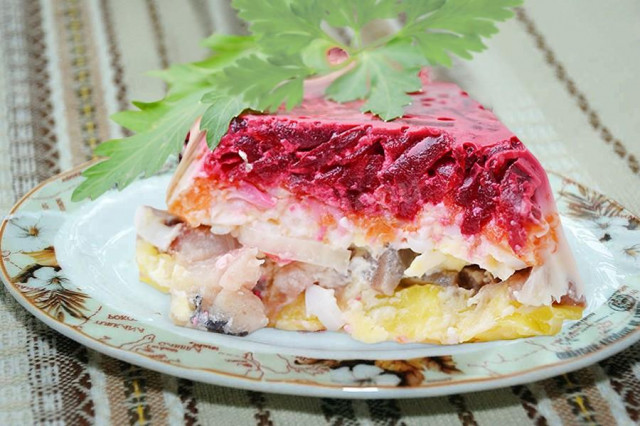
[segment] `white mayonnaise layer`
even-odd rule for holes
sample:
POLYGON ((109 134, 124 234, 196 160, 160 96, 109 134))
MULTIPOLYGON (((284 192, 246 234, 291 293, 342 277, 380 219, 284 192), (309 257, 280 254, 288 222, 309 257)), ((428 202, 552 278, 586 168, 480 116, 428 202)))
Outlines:
POLYGON ((567 295, 574 300, 579 300, 584 295, 584 285, 580 277, 572 254, 560 226, 558 230, 559 243, 555 252, 549 254, 542 265, 533 268, 528 279, 520 289, 512 291, 515 299, 521 303, 534 306, 547 305, 561 300, 562 296, 567 295))
MULTIPOLYGON (((368 238, 366 230, 342 214, 339 210, 309 199, 300 201, 283 188, 256 196, 257 188, 247 184, 240 188, 224 188, 214 193, 209 214, 198 212, 197 221, 201 224, 209 225, 216 234, 230 234, 241 238, 251 232, 253 244, 261 242, 255 235, 277 235, 309 242, 309 252, 316 253, 326 259, 322 251, 315 248, 320 242, 337 253, 343 253, 352 245, 365 247, 375 256, 381 253, 388 245, 396 249, 411 248, 414 252, 424 254, 411 270, 415 274, 422 268, 419 263, 434 264, 430 268, 459 269, 466 264, 476 264, 501 279, 506 279, 516 271, 527 266, 525 262, 515 256, 508 246, 498 246, 479 234, 471 236, 462 235, 459 229, 459 217, 450 226, 449 211, 442 203, 434 206, 426 206, 416 219, 416 230, 398 229, 394 240, 388 243, 377 238, 368 238), (432 253, 436 258, 430 259, 432 253)), ((264 238, 264 247, 257 245, 262 251, 291 259, 291 250, 274 253, 272 241, 264 238)), ((289 240, 282 250, 291 245, 289 240)), ((340 261, 340 270, 345 269, 340 261)))

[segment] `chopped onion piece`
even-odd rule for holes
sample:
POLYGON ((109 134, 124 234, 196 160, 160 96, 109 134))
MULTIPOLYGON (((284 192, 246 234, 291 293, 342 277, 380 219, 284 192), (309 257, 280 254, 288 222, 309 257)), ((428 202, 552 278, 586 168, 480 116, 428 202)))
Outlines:
POLYGON ((306 313, 308 316, 315 315, 326 328, 331 331, 338 331, 345 323, 340 309, 337 304, 333 289, 327 289, 323 288, 318 285, 312 285, 305 290, 305 303, 306 313))
POLYGON ((421 254, 414 259, 404 273, 406 276, 419 278, 426 275, 445 270, 455 271, 459 271, 468 263, 463 260, 457 258, 445 253, 434 250, 430 250, 421 254))
POLYGON ((242 245, 256 248, 265 253, 277 256, 284 259, 288 259, 312 264, 332 268, 342 273, 346 272, 348 267, 351 253, 349 250, 333 248, 321 242, 297 238, 288 237, 266 231, 258 230, 249 226, 240 227, 238 238, 242 245))
POLYGON ((446 255, 435 250, 430 250, 432 251, 425 252, 416 257, 405 271, 405 275, 412 277, 421 277, 426 274, 429 274, 439 269, 440 265, 444 263, 446 259, 446 255))

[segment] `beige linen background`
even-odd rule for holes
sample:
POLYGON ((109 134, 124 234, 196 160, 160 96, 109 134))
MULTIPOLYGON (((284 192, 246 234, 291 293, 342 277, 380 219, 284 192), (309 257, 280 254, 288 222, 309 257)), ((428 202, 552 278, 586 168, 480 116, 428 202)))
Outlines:
MULTIPOLYGON (((19 306, 2 287, 0 291, 0 424, 181 424, 334 425, 565 424, 636 424, 640 419, 640 345, 583 370, 536 383, 497 390, 427 399, 384 401, 357 401, 285 396, 223 388, 171 377, 126 364, 85 348, 47 328, 19 306)), ((91 148, 105 139, 122 136, 123 131, 107 116, 129 106, 130 99, 153 101, 163 95, 164 83, 143 74, 175 62, 195 60, 206 54, 197 41, 213 32, 243 32, 227 2, 208 0, 0 0, 0 212, 7 212, 15 200, 40 181, 91 158, 91 148)), ((609 196, 640 215, 640 82, 640 3, 634 0, 528 0, 515 19, 501 25, 501 32, 488 42, 490 48, 470 62, 458 62, 452 70, 440 70, 441 77, 455 80, 498 115, 525 142, 547 168, 573 178, 609 196)))

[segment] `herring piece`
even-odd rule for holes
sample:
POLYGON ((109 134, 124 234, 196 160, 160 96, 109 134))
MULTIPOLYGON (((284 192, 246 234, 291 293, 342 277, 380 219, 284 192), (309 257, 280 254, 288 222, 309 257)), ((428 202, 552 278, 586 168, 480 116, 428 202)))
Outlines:
POLYGON ((275 313, 281 308, 291 303, 302 293, 312 285, 317 284, 325 288, 334 288, 346 285, 348 281, 344 275, 340 275, 332 268, 326 268, 314 265, 297 262, 293 262, 281 267, 274 268, 272 280, 265 296, 265 302, 269 307, 269 311, 275 313))
POLYGON ((135 216, 135 227, 139 236, 160 250, 166 252, 172 243, 180 234, 184 225, 180 218, 165 211, 160 210, 147 206, 142 206, 137 209, 135 216))
POLYGON ((260 267, 264 260, 257 259, 258 251, 254 248, 242 247, 220 256, 202 260, 188 264, 177 264, 174 269, 173 288, 198 288, 209 292, 214 291, 218 292, 223 289, 234 291, 242 289, 251 290, 257 283, 261 275, 260 267))
POLYGON ((386 295, 392 295, 395 289, 400 282, 404 272, 405 268, 397 250, 391 249, 387 249, 382 253, 378 259, 378 264, 372 278, 371 285, 374 289, 386 295))
POLYGON ((308 266, 297 262, 293 262, 275 270, 271 284, 267 293, 267 301, 270 308, 270 312, 276 312, 284 306, 292 302, 309 287, 314 285, 314 278, 306 266, 308 266))
POLYGON ((259 298, 250 291, 245 289, 237 291, 223 290, 216 297, 213 303, 210 307, 209 314, 211 319, 225 323, 222 327, 223 332, 227 334, 242 335, 247 334, 264 327, 268 324, 268 319, 266 315, 264 306, 259 298))
POLYGON ((196 228, 186 227, 181 227, 181 231, 170 246, 170 251, 175 254, 177 259, 183 263, 191 263, 215 258, 238 248, 239 244, 230 234, 218 235, 211 233, 209 228, 201 226, 196 228))
POLYGON ((250 248, 244 247, 228 253, 217 259, 215 267, 223 271, 219 281, 221 287, 226 290, 232 291, 249 290, 253 289, 260 278, 262 273, 260 267, 264 261, 257 258, 259 251, 255 248, 250 248))

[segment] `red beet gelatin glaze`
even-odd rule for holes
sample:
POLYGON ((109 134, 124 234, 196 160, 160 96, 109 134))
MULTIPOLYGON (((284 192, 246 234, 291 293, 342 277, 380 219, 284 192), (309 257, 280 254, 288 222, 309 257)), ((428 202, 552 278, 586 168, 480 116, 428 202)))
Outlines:
POLYGON ((441 202, 462 213, 461 232, 467 235, 479 233, 491 220, 508 235, 510 246, 517 252, 526 244, 527 227, 538 224, 543 215, 542 211, 551 196, 545 188, 546 176, 541 166, 518 139, 489 112, 452 83, 433 82, 426 85, 423 91, 412 95, 413 101, 402 118, 387 123, 360 111, 361 102, 338 104, 313 95, 306 98, 302 105, 289 112, 282 111, 272 115, 246 114, 234 120, 217 149, 208 153, 204 163, 204 172, 215 179, 230 182, 247 181, 262 189, 280 185, 297 195, 315 197, 350 214, 391 216, 398 220, 412 221, 425 204, 441 202))

